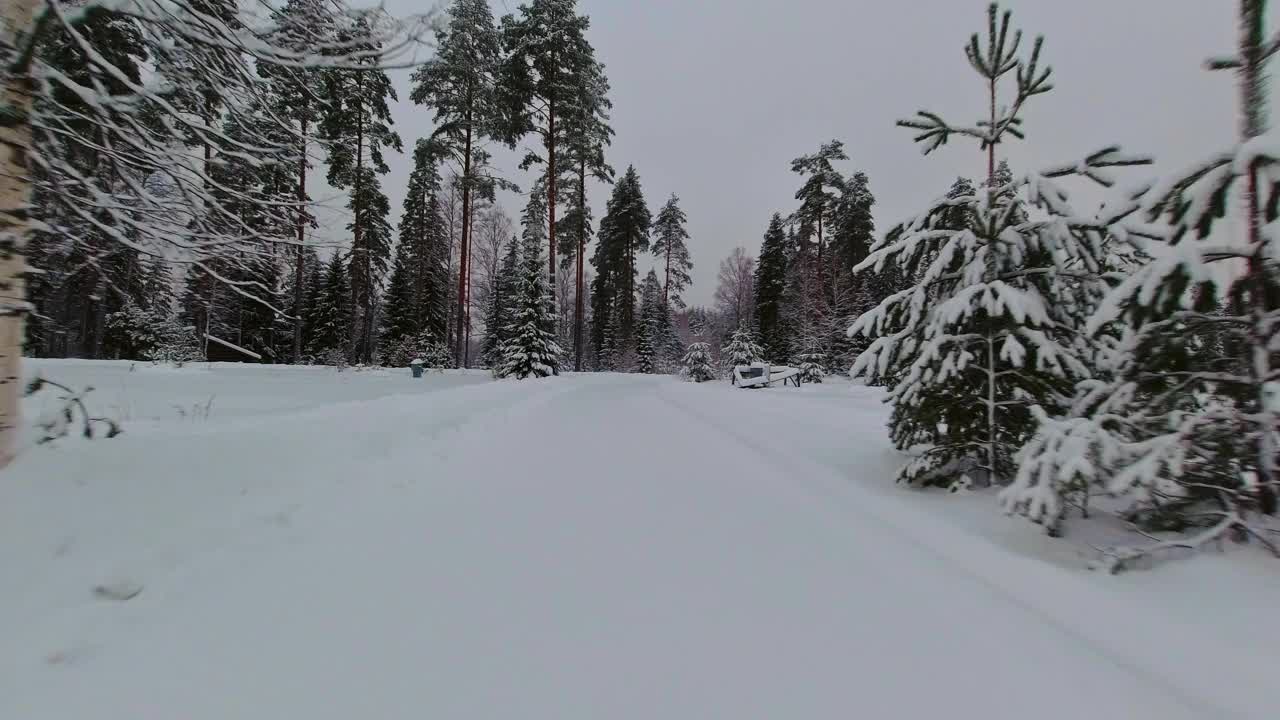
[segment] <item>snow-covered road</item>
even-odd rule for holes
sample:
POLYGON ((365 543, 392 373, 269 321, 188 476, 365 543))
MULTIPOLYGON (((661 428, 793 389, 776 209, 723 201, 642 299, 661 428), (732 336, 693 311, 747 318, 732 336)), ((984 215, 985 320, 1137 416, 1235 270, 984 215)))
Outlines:
POLYGON ((650 377, 582 376, 528 383, 487 383, 246 418, 180 433, 158 431, 90 447, 76 445, 22 459, 15 484, 0 491, 0 563, 16 568, 17 595, 0 600, 0 717, 36 720, 92 717, 125 720, 581 719, 908 718, 1267 718, 1276 642, 1179 626, 1175 616, 1149 612, 1116 582, 1004 550, 911 504, 911 499, 849 481, 856 474, 885 484, 895 460, 885 447, 873 391, 845 386, 825 394, 738 391, 650 377), (93 584, 115 582, 144 588, 134 600, 113 604, 91 596, 93 584), (64 503, 76 503, 75 521, 45 526, 64 503), (72 467, 94 468, 93 478, 54 477, 72 467))

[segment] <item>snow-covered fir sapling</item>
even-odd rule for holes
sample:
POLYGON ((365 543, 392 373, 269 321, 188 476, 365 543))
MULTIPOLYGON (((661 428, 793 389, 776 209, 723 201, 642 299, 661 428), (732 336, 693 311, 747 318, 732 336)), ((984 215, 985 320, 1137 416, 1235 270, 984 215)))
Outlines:
POLYGON ((995 147, 1023 136, 1022 114, 1028 102, 1051 91, 1050 68, 1041 65, 1042 38, 1037 38, 1028 54, 1020 56, 1021 32, 1010 33, 1010 14, 991 5, 986 49, 976 33, 965 50, 970 64, 982 79, 990 97, 990 115, 973 126, 955 126, 926 110, 898 125, 918 131, 917 140, 927 155, 954 137, 973 139, 986 154, 987 180, 983 187, 953 192, 887 235, 854 270, 901 273, 914 282, 857 319, 848 332, 874 338, 855 363, 851 373, 873 382, 885 377, 892 384, 887 400, 894 405, 894 443, 916 455, 898 474, 900 482, 960 487, 972 482, 1008 483, 1014 475, 1014 455, 1035 429, 1034 406, 1056 415, 1069 399, 1075 382, 1090 375, 1091 350, 1079 332, 1105 280, 1107 236, 1125 231, 1124 221, 1138 209, 1131 195, 1096 218, 1077 215, 1058 179, 1079 176, 1108 188, 1114 184, 1110 168, 1148 163, 1109 147, 1076 162, 1016 178, 997 171, 995 147), (999 89, 1011 74, 1013 91, 1007 105, 998 105, 999 89))
POLYGON ((1110 293, 1089 324, 1089 331, 1117 335, 1108 381, 1083 384, 1070 417, 1045 420, 1041 431, 1025 452, 1016 483, 1003 494, 1006 506, 1057 532, 1067 509, 1093 489, 1129 500, 1127 516, 1142 531, 1187 531, 1190 536, 1109 552, 1105 564, 1114 572, 1158 551, 1196 548, 1229 535, 1238 540, 1253 538, 1279 555, 1275 540, 1251 523, 1251 516, 1276 513, 1278 486, 1277 397, 1280 297, 1276 271, 1277 239, 1270 230, 1280 204, 1280 146, 1267 124, 1266 66, 1280 48, 1280 38, 1265 34, 1264 0, 1242 0, 1239 51, 1233 56, 1209 60, 1209 70, 1233 69, 1240 80, 1240 142, 1167 181, 1149 195, 1144 207, 1151 222, 1164 219, 1167 244, 1150 264, 1129 276, 1110 293), (1235 228, 1217 221, 1229 216, 1242 220, 1235 228))
POLYGON ((685 376, 691 381, 699 383, 715 379, 716 375, 711 355, 711 348, 706 342, 698 341, 691 344, 683 358, 682 363, 685 376))
POLYGON ((826 373, 827 356, 817 338, 811 337, 806 340, 803 351, 799 356, 800 363, 799 368, 802 382, 813 383, 822 383, 826 373))
POLYGON ((721 357, 731 370, 735 366, 749 365, 762 359, 762 350, 755 340, 754 334, 748 329, 740 326, 732 335, 730 341, 721 348, 721 357))

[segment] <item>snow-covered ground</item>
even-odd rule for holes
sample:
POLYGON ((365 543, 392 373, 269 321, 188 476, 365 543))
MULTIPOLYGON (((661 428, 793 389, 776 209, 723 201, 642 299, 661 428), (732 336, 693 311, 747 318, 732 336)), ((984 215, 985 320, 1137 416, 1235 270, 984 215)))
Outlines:
POLYGON ((1025 521, 1001 517, 988 495, 948 496, 907 491, 889 481, 898 460, 886 443, 878 391, 843 383, 751 392, 645 376, 586 375, 527 382, 491 382, 482 374, 445 373, 414 381, 404 372, 224 366, 172 369, 69 361, 36 363, 35 370, 76 385, 94 384, 93 409, 126 422, 120 438, 31 449, 0 480, 0 718, 146 720, 510 719, 913 718, 1276 718, 1280 650, 1280 571, 1263 554, 1239 549, 1115 577, 1088 572, 1085 540, 1050 541, 1025 521))

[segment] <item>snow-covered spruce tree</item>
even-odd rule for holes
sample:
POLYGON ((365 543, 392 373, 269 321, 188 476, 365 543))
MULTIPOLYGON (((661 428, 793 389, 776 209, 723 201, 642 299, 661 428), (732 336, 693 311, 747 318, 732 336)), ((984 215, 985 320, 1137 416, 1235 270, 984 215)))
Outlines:
POLYGON ((498 274, 488 298, 484 321, 485 325, 485 333, 481 347, 481 361, 486 368, 497 369, 501 367, 504 357, 503 353, 510 336, 510 330, 513 319, 514 304, 521 267, 519 257, 519 244, 514 235, 508 244, 499 266, 498 274))
POLYGON ((156 344, 147 354, 147 358, 153 362, 181 366, 190 362, 196 362, 204 357, 193 326, 186 325, 180 322, 175 315, 170 314, 155 327, 156 344))
POLYGON ((917 454, 899 473, 900 482, 948 486, 966 479, 1007 484, 1014 476, 1014 455, 1035 430, 1034 406, 1051 415, 1062 411, 1076 382, 1089 376, 1090 349, 1081 334, 1092 303, 1105 288, 1105 240, 1109 233, 1128 233, 1125 221, 1137 208, 1131 199, 1088 219, 1074 212, 1056 179, 1079 175, 1106 186, 1113 184, 1109 168, 1146 163, 1109 147, 1078 162, 996 186, 995 145, 1024 136, 1020 116, 1027 102, 1051 90, 1049 68, 1040 66, 1041 38, 1037 38, 1029 56, 1019 60, 1020 33, 1009 34, 1009 15, 991 5, 986 51, 975 33, 966 51, 971 65, 986 82, 992 98, 992 114, 975 127, 956 127, 929 111, 898 124, 916 130, 927 154, 955 136, 972 138, 988 151, 988 183, 972 194, 944 198, 880 242, 856 271, 897 266, 914 279, 914 286, 890 296, 874 310, 861 316, 849 330, 875 339, 855 363, 851 374, 873 381, 885 376, 893 381, 887 400, 893 404, 893 441, 897 447, 917 454), (995 109, 1000 80, 1013 72, 1016 92, 1004 111, 995 109))
POLYGON ((756 341, 753 333, 745 327, 741 326, 733 332, 730 341, 721 348, 721 355, 722 361, 731 372, 734 367, 750 364, 762 360, 762 348, 756 341))
POLYGON ((301 319, 303 327, 303 362, 311 361, 310 349, 315 330, 319 323, 317 316, 317 311, 320 306, 323 294, 326 263, 320 260, 318 255, 313 248, 308 247, 304 257, 304 261, 306 265, 306 283, 303 312, 301 319))
MULTIPOLYGON (((640 315, 636 335, 636 372, 648 375, 665 371, 665 349, 663 345, 667 337, 660 324, 663 320, 660 311, 663 306, 662 294, 663 289, 655 271, 651 269, 641 285, 640 296, 640 315)), ((665 318, 669 324, 669 315, 665 318)))
POLYGON ((870 189, 868 176, 862 172, 856 172, 844 180, 833 212, 829 258, 826 264, 830 279, 828 317, 822 325, 823 344, 826 349, 829 366, 850 367, 866 345, 862 338, 850 338, 846 331, 852 321, 875 306, 882 298, 874 299, 874 273, 864 271, 855 275, 852 270, 867 257, 875 240, 872 210, 875 201, 870 189))
MULTIPOLYGON (((637 256, 648 251, 651 216, 645 201, 637 172, 629 166, 614 187, 599 228, 597 244, 591 260, 596 276, 592 286, 593 343, 602 353, 607 344, 615 349, 615 361, 632 349, 635 338, 637 256), (605 342, 605 329, 611 326, 613 336, 609 343, 605 342)), ((602 366, 601 358, 597 358, 597 365, 602 366)))
POLYGON ((335 353, 345 353, 350 344, 351 324, 350 319, 351 313, 350 288, 347 272, 346 258, 337 253, 327 262, 322 285, 317 290, 315 304, 311 311, 311 339, 307 353, 317 360, 333 357, 335 353))
POLYGON ((831 214, 830 246, 835 256, 834 266, 840 276, 851 275, 852 269, 865 259, 874 243, 874 221, 872 215, 875 199, 870 189, 869 177, 863 172, 856 172, 843 180, 831 214))
POLYGON ((1238 540, 1254 538, 1280 556, 1275 540, 1250 523, 1253 514, 1275 514, 1280 484, 1276 466, 1280 443, 1277 433, 1276 356, 1280 293, 1276 240, 1265 230, 1280 208, 1280 154, 1268 133, 1266 67, 1280 46, 1266 36, 1264 0, 1242 0, 1239 49, 1234 56, 1209 60, 1210 70, 1235 70, 1240 82, 1240 143, 1161 185, 1145 204, 1150 219, 1168 222, 1167 248, 1116 287, 1091 321, 1090 330, 1105 337, 1115 335, 1110 379, 1081 386, 1072 415, 1064 419, 1044 418, 1042 430, 1024 452, 1017 482, 1002 494, 1006 507, 1046 526, 1051 535, 1058 533, 1069 508, 1086 507, 1090 492, 1104 492, 1131 501, 1126 516, 1144 530, 1188 531, 1191 535, 1109 552, 1105 565, 1117 572, 1143 557, 1171 549, 1195 549, 1228 536, 1238 540), (1229 216, 1241 217, 1242 238, 1218 221, 1229 216))
POLYGON ((655 342, 658 353, 661 372, 673 372, 678 364, 684 350, 683 343, 676 325, 676 318, 672 313, 670 306, 665 303, 659 303, 654 312, 655 342))
POLYGON ((687 216, 679 206, 679 198, 673 194, 659 212, 653 223, 653 237, 652 252, 659 260, 663 273, 663 302, 671 308, 682 309, 686 306, 681 295, 691 282, 689 272, 693 267, 687 243, 690 237, 686 229, 687 216))
POLYGON ((444 257, 448 250, 436 200, 440 182, 436 168, 433 148, 428 141, 419 140, 415 149, 415 166, 409 178, 392 270, 382 305, 382 340, 392 346, 407 338, 425 332, 438 341, 445 339, 447 326, 448 281, 444 274, 444 257))
POLYGON ((716 374, 709 344, 699 340, 691 343, 682 360, 684 375, 691 381, 699 383, 716 379, 716 374))
POLYGON ((824 287, 828 284, 828 275, 823 272, 823 261, 818 258, 819 247, 812 234, 812 226, 805 225, 797 236, 798 242, 794 247, 787 263, 787 273, 783 296, 782 319, 782 339, 786 342, 784 355, 779 358, 769 358, 770 362, 781 363, 797 357, 806 351, 806 342, 811 340, 817 342, 825 339, 823 331, 832 318, 833 311, 830 298, 824 287))
POLYGON ((392 270, 382 302, 380 345, 388 349, 408 337, 415 335, 420 326, 419 318, 414 305, 412 267, 409 246, 403 241, 397 244, 392 270))
POLYGON ((530 195, 530 210, 525 213, 525 227, 520 256, 520 271, 516 288, 509 337, 503 350, 504 360, 498 376, 521 379, 558 375, 561 350, 555 339, 552 300, 547 290, 543 248, 545 226, 542 221, 540 193, 536 192, 530 195))
POLYGON ((785 362, 789 356, 788 334, 784 326, 783 303, 786 286, 788 255, 788 241, 781 215, 776 212, 772 217, 764 237, 755 271, 754 316, 764 350, 772 361, 785 362))
POLYGON ((115 359, 144 359, 157 343, 156 330, 157 320, 150 311, 132 303, 127 303, 123 309, 107 315, 105 324, 106 342, 115 349, 115 359))
POLYGON ((438 165, 441 146, 421 138, 415 145, 413 170, 410 175, 399 227, 399 242, 407 245, 408 265, 412 288, 411 301, 417 320, 417 329, 429 331, 433 337, 442 342, 447 341, 450 287, 446 269, 449 253, 449 240, 441 213, 438 199, 441 186, 438 165))

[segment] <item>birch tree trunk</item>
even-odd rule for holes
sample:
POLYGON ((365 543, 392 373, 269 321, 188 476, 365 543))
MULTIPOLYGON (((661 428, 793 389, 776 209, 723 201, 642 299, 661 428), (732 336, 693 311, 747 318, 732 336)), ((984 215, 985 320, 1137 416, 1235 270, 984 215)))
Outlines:
MULTIPOLYGON (((0 159, 0 470, 8 465, 15 455, 20 427, 20 407, 22 392, 22 350, 25 316, 29 310, 25 287, 25 248, 29 223, 29 212, 32 190, 28 159, 32 141, 30 118, 33 96, 33 85, 26 69, 16 63, 0 71, 0 159)), ((11 63, 20 57, 12 51, 35 29, 35 16, 41 0, 4 0, 0 5, 0 62, 11 63)))

